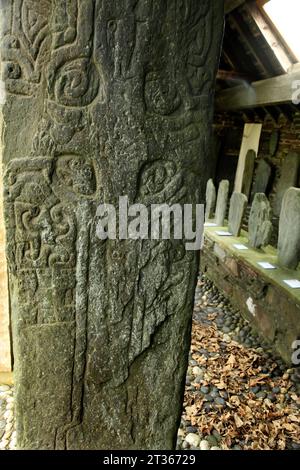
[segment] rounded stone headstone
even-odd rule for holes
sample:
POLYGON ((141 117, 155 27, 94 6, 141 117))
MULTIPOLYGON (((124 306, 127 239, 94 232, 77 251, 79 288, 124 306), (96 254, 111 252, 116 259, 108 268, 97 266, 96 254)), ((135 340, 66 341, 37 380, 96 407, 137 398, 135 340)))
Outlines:
POLYGON ((279 223, 278 257, 279 264, 283 267, 291 269, 297 269, 300 259, 300 188, 291 188, 286 191, 283 199, 279 223))
POLYGON ((270 179, 272 171, 271 165, 265 160, 261 159, 258 163, 256 171, 253 185, 252 190, 252 198, 254 198, 255 194, 258 193, 266 193, 270 179))
POLYGON ((205 219, 206 221, 213 218, 216 204, 216 189, 212 179, 209 179, 207 183, 206 190, 206 202, 205 215, 205 219))
POLYGON ((271 157, 272 157, 276 154, 278 147, 280 135, 279 131, 276 130, 271 133, 269 144, 269 152, 271 157))
POLYGON ((215 217, 215 222, 217 226, 224 226, 224 221, 226 216, 227 210, 228 199, 229 189, 229 181, 227 180, 222 180, 219 185, 218 192, 215 217))
POLYGON ((253 150, 248 150, 247 154, 246 155, 244 168, 242 184, 242 188, 241 192, 246 195, 247 198, 249 198, 251 188, 253 179, 254 168, 255 164, 256 156, 256 152, 253 150))
POLYGON ((283 163, 281 170, 281 175, 277 187, 274 203, 273 211, 276 216, 279 216, 281 212, 282 201, 285 193, 288 189, 297 185, 298 177, 300 162, 299 154, 295 152, 290 152, 286 157, 283 163))
POLYGON ((272 233, 273 228, 271 220, 272 214, 271 207, 269 201, 264 193, 257 193, 254 198, 251 209, 250 214, 248 225, 248 231, 249 243, 251 247, 256 248, 260 248, 268 245, 270 241, 272 233))
POLYGON ((245 212, 247 205, 248 200, 246 196, 242 193, 234 192, 231 197, 230 201, 230 205, 228 223, 228 228, 230 233, 237 237, 240 235, 242 223, 245 212))

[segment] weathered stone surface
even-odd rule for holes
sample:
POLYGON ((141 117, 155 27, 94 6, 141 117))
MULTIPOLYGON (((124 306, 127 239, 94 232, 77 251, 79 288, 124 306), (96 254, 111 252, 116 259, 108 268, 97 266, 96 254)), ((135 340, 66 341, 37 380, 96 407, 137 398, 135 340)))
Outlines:
POLYGON ((205 221, 209 220, 213 218, 216 204, 216 189, 212 179, 209 179, 207 183, 206 190, 206 200, 205 217, 205 221))
POLYGON ((300 157, 298 153, 294 152, 290 152, 286 157, 282 165, 281 171, 281 175, 277 186, 276 195, 274 202, 273 212, 277 216, 279 216, 281 212, 281 207, 283 198, 285 193, 289 188, 297 185, 299 169, 300 165, 300 157))
POLYGON ((272 170, 270 165, 266 160, 262 159, 258 162, 253 185, 252 190, 252 199, 254 198, 255 194, 260 193, 266 193, 270 179, 272 170))
POLYGON ((254 198, 251 208, 249 220, 248 224, 248 228, 249 244, 254 248, 260 248, 268 245, 270 241, 272 233, 273 228, 271 218, 272 220, 272 213, 270 204, 265 194, 263 193, 257 193, 254 198))
POLYGON ((281 266, 292 269, 296 269, 300 261, 300 189, 296 188, 291 188, 286 191, 283 199, 281 213, 280 212, 279 229, 278 252, 278 261, 281 266))
POLYGON ((227 213, 227 209, 229 190, 229 181, 227 180, 222 180, 219 185, 217 199, 215 215, 215 222, 218 226, 222 226, 224 225, 224 221, 227 213))
POLYGON ((243 175, 242 186, 242 191, 241 191, 248 199, 249 197, 253 179, 254 167, 255 166, 256 152, 253 150, 249 150, 246 155, 243 175))
POLYGON ((271 134, 270 136, 269 145, 269 152, 271 157, 273 157, 276 153, 278 148, 280 136, 280 132, 278 130, 274 130, 271 134))
POLYGON ((235 236, 239 236, 240 234, 243 219, 247 205, 248 200, 246 196, 242 193, 234 192, 231 197, 230 202, 229 214, 228 221, 228 226, 229 232, 235 236))
POLYGON ((178 1, 110 0, 16 0, 2 2, 2 68, 6 91, 6 101, 2 110, 5 125, 3 133, 3 159, 5 170, 5 213, 15 368, 17 436, 19 449, 169 449, 174 446, 181 412, 198 258, 196 252, 186 252, 182 240, 101 240, 96 236, 97 208, 100 203, 118 204, 119 196, 128 195, 129 204, 198 203, 204 200, 213 110, 213 90, 223 28, 223 1, 195 0, 178 1))

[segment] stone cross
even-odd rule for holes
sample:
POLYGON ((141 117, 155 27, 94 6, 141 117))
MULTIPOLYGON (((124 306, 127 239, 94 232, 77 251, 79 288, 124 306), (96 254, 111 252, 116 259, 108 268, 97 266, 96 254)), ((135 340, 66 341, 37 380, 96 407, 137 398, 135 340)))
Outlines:
POLYGON ((229 181, 227 180, 222 180, 219 185, 217 199, 215 215, 215 222, 217 226, 224 226, 224 223, 227 212, 228 199, 229 191, 229 181))
POLYGON ((229 214, 228 221, 228 228, 229 232, 236 237, 239 237, 240 235, 243 219, 247 205, 248 200, 246 196, 242 193, 234 192, 231 197, 230 202, 229 214))
POLYGON ((270 204, 265 194, 263 193, 256 193, 251 207, 250 215, 248 223, 248 229, 249 243, 251 247, 256 248, 260 248, 268 245, 270 241, 272 233, 273 228, 272 223, 272 213, 270 204))
POLYGON ((249 198, 252 183, 256 156, 256 152, 253 150, 248 150, 247 154, 246 154, 244 170, 242 184, 242 188, 241 192, 246 195, 247 198, 249 198))
POLYGON ((255 194, 260 193, 266 193, 269 183, 272 171, 271 166, 266 160, 262 159, 260 159, 258 163, 253 184, 252 191, 252 198, 254 198, 255 194))
POLYGON ((291 188, 286 191, 283 199, 279 223, 278 257, 279 264, 283 267, 291 269, 297 269, 300 261, 300 188, 291 188))
POLYGON ((17 447, 24 449, 174 449, 181 412, 185 372, 187 366, 194 293, 199 263, 197 252, 185 250, 184 240, 122 239, 100 239, 97 235, 100 203, 117 206, 120 196, 127 196, 130 204, 194 204, 204 202, 213 109, 213 89, 223 31, 223 0, 148 1, 140 0, 9 0, 1 11, 1 69, 6 91, 2 113, 4 121, 3 150, 7 244, 16 394, 17 447))
POLYGON ((285 158, 281 170, 281 175, 276 189, 276 193, 273 210, 275 216, 279 216, 281 212, 281 207, 283 198, 285 193, 289 188, 297 185, 300 163, 300 157, 298 153, 294 152, 290 152, 285 158))
POLYGON ((205 216, 205 220, 207 221, 213 218, 215 209, 216 201, 216 189, 212 179, 209 179, 207 183, 206 190, 206 201, 205 216))

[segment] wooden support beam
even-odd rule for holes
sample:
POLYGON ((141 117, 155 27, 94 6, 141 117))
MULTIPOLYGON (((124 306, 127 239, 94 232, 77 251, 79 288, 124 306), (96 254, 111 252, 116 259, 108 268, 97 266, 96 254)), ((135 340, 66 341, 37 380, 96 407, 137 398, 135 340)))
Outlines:
POLYGON ((293 95, 296 91, 292 88, 298 80, 300 84, 300 69, 297 67, 292 67, 289 72, 289 73, 268 79, 255 82, 250 85, 245 84, 219 92, 216 96, 216 106, 218 110, 227 111, 232 111, 242 109, 268 106, 273 105, 277 105, 285 103, 292 103, 293 95))
POLYGON ((270 53, 273 53, 279 63, 285 72, 291 67, 293 63, 290 58, 281 40, 268 22, 265 16, 257 5, 255 1, 246 3, 246 7, 248 11, 255 23, 261 33, 270 47, 270 53))
MULTIPOLYGON (((272 70, 269 69, 265 59, 266 59, 264 51, 259 49, 255 47, 255 43, 252 40, 252 33, 248 26, 240 15, 236 12, 230 16, 229 22, 238 33, 240 37, 244 43, 251 54, 253 58, 252 60, 255 60, 259 67, 263 76, 266 77, 270 76, 272 74, 272 70)), ((281 72, 284 72, 283 68, 281 72)))

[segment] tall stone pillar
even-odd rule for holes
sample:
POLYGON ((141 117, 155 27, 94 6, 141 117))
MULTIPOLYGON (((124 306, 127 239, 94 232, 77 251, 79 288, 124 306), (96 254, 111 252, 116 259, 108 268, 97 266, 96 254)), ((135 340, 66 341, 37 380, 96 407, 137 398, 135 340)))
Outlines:
POLYGON ((6 98, 2 110, 5 126, 2 143, 5 174, 5 211, 16 391, 17 440, 19 449, 168 449, 173 447, 180 418, 198 259, 197 252, 186 251, 182 240, 101 240, 96 236, 97 208, 100 203, 118 204, 119 196, 127 195, 130 203, 203 203, 207 177, 205 161, 209 154, 214 82, 220 48, 223 23, 223 0, 10 0, 1 0, 2 78, 5 82, 6 98))

